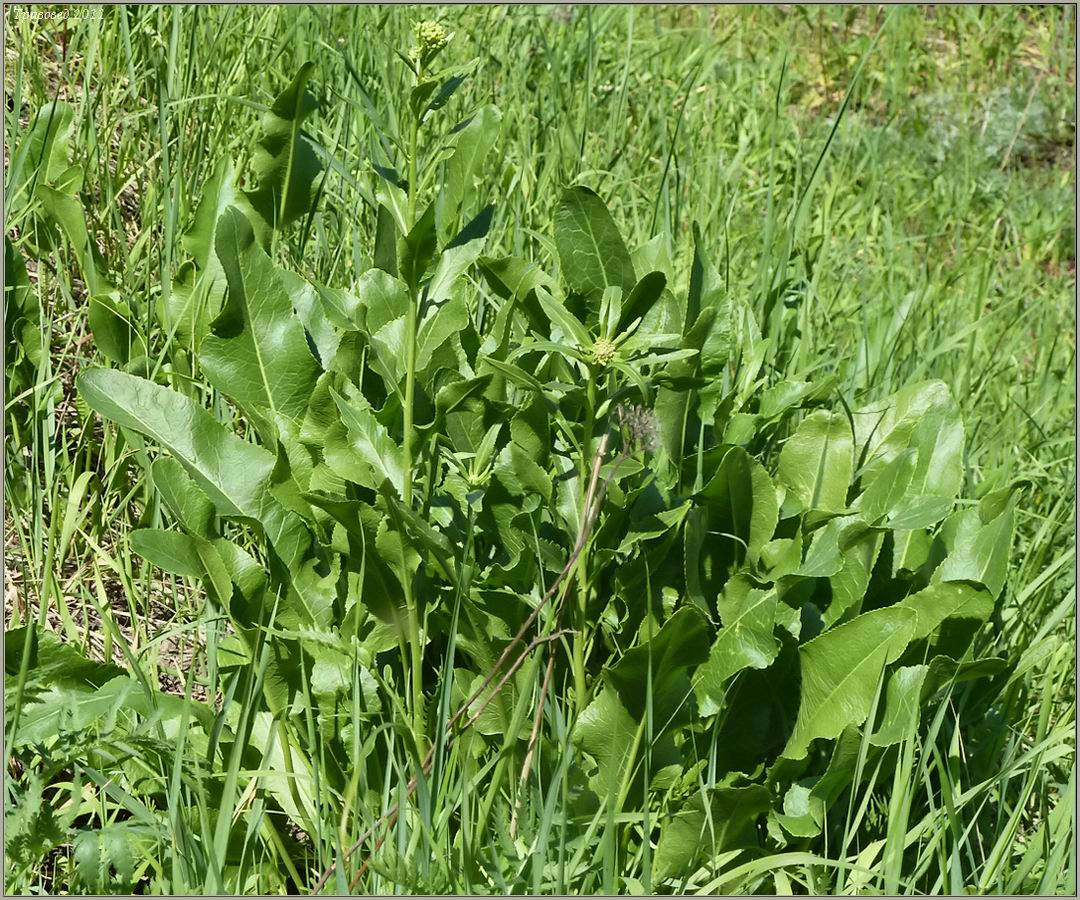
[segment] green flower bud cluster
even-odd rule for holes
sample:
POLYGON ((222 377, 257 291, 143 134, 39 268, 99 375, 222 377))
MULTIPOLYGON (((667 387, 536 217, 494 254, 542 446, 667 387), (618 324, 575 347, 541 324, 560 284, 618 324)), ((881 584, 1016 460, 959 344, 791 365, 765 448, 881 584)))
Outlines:
POLYGON ((594 344, 592 350, 593 359, 596 364, 602 366, 606 366, 611 363, 615 357, 617 348, 614 343, 606 339, 600 338, 594 344))
POLYGON ((450 37, 442 25, 432 20, 424 20, 415 25, 415 34, 417 45, 415 55, 421 66, 426 66, 449 42, 450 37))

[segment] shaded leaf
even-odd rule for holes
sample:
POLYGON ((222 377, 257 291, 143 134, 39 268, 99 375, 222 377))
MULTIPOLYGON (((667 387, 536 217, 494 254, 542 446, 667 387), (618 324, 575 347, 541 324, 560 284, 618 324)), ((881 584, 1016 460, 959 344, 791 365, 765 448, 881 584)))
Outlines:
POLYGON ((258 190, 244 192, 261 221, 259 227, 261 243, 266 244, 271 230, 283 228, 309 213, 314 203, 313 193, 314 183, 323 167, 309 138, 301 130, 304 120, 317 109, 315 97, 305 89, 316 66, 312 61, 302 66, 287 89, 279 95, 262 119, 262 136, 255 151, 254 166, 259 182, 258 190))
POLYGON ((723 700, 726 684, 731 676, 745 668, 766 669, 777 656, 781 646, 773 633, 776 616, 777 595, 775 590, 752 588, 748 578, 737 576, 729 581, 718 599, 718 607, 722 624, 710 651, 708 661, 698 670, 699 690, 717 704, 723 700))
POLYGON ((709 815, 707 815, 702 793, 695 794, 688 804, 664 824, 653 862, 655 878, 660 880, 689 876, 703 860, 712 859, 725 851, 758 846, 756 821, 769 807, 770 795, 762 785, 743 787, 721 787, 708 792, 709 815))

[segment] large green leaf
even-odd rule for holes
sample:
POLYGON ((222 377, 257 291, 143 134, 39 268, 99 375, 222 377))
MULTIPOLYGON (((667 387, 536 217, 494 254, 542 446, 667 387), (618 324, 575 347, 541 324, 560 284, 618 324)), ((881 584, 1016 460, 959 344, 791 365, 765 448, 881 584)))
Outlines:
POLYGON ((622 704, 616 691, 611 687, 605 686, 578 718, 573 731, 574 740, 598 763, 598 773, 592 784, 595 791, 599 796, 615 797, 620 789, 625 769, 630 763, 629 757, 639 726, 622 704))
POLYGON ((776 616, 777 594, 775 590, 753 588, 749 579, 738 575, 728 582, 717 601, 722 624, 709 655, 708 661, 698 669, 699 691, 719 705, 723 699, 727 681, 732 675, 746 668, 763 669, 770 665, 780 651, 780 644, 773 633, 776 616))
POLYGON ((702 664, 708 656, 712 630, 703 614, 693 606, 684 606, 676 611, 652 638, 628 650, 605 674, 607 682, 614 687, 627 711, 639 721, 646 713, 646 685, 651 679, 652 713, 657 733, 688 719, 692 694, 686 670, 702 664))
POLYGON ((152 564, 172 574, 191 578, 202 577, 205 571, 204 565, 199 555, 195 538, 178 532, 147 528, 134 530, 130 537, 132 549, 152 564))
POLYGON ((468 326, 470 321, 468 308, 464 298, 459 296, 446 302, 434 310, 428 315, 420 326, 417 337, 416 360, 416 371, 423 372, 430 366, 438 351, 455 335, 468 326))
POLYGON ((396 627, 402 625, 404 618, 404 592, 398 580, 395 568, 390 566, 376 549, 380 525, 385 523, 385 516, 373 507, 360 501, 345 500, 320 493, 309 493, 304 496, 313 504, 324 510, 343 526, 347 532, 349 552, 345 561, 346 567, 359 575, 355 591, 350 593, 349 604, 361 604, 387 623, 396 627))
POLYGON ((195 535, 209 538, 214 535, 214 506, 203 490, 196 484, 178 461, 170 457, 162 457, 154 461, 151 467, 151 477, 155 488, 162 497, 168 509, 185 530, 195 535))
POLYGON ((263 135, 255 151, 254 166, 259 182, 257 190, 245 192, 259 219, 260 241, 266 243, 270 231, 283 228, 310 212, 314 204, 313 187, 322 167, 311 141, 301 130, 304 120, 317 109, 317 101, 305 88, 316 65, 309 61, 303 65, 288 88, 279 95, 262 120, 263 135))
MULTIPOLYGON (((733 307, 727 302, 722 280, 706 254, 699 228, 695 222, 694 229, 694 255, 688 292, 684 327, 688 329, 704 327, 704 338, 701 344, 698 357, 701 372, 710 375, 718 374, 731 356, 733 337, 733 307), (711 312, 707 318, 701 318, 706 309, 711 312)), ((716 402, 715 398, 708 405, 711 409, 703 414, 710 418, 716 402)), ((716 384, 706 390, 711 394, 717 394, 720 385, 716 384)))
POLYGON ((954 527, 948 530, 949 555, 935 573, 935 581, 970 581, 985 585, 993 597, 997 597, 1003 589, 1007 575, 1013 528, 1013 504, 1011 499, 1004 509, 988 522, 984 522, 978 509, 968 509, 959 514, 954 527))
POLYGON ((929 639, 936 652, 959 658, 966 653, 975 632, 994 612, 994 597, 985 590, 960 582, 937 582, 905 599, 897 606, 914 611, 918 617, 914 636, 916 640, 929 639))
POLYGON ((145 355, 146 349, 145 344, 136 326, 135 318, 128 304, 117 298, 105 294, 91 297, 88 302, 87 321, 91 328, 97 348, 107 358, 122 365, 139 356, 145 355))
POLYGON ((898 658, 913 637, 918 615, 912 610, 893 607, 866 613, 813 639, 799 649, 801 674, 800 705, 797 721, 782 755, 788 759, 800 759, 805 756, 813 739, 834 739, 849 725, 860 725, 868 716, 884 667, 898 658))
POLYGON ((216 236, 219 221, 229 207, 237 207, 246 213, 250 207, 244 195, 237 189, 233 164, 225 157, 217 163, 211 177, 204 186, 192 223, 182 236, 181 243, 185 251, 191 255, 199 269, 207 273, 214 280, 224 277, 224 273, 217 259, 216 236))
POLYGON ((573 347, 584 349, 592 345, 592 339, 585 325, 578 320, 562 301, 555 297, 542 286, 538 285, 534 289, 538 301, 549 322, 557 327, 558 331, 551 331, 551 336, 573 347))
POLYGON ((858 613, 870 582, 870 578, 884 542, 884 533, 868 531, 848 544, 843 551, 841 567, 829 580, 831 595, 830 603, 824 613, 824 622, 827 628, 858 613))
POLYGON ((80 395, 98 413, 155 441, 179 460, 212 501, 221 516, 243 518, 261 524, 282 561, 291 569, 307 556, 311 542, 310 534, 296 515, 287 511, 270 493, 270 479, 276 461, 271 453, 234 435, 190 398, 141 378, 114 370, 91 368, 80 373, 77 383, 80 395))
POLYGON ((870 742, 876 746, 886 747, 898 743, 908 737, 913 727, 918 723, 921 710, 922 687, 930 666, 921 665, 898 667, 890 676, 885 696, 884 713, 879 726, 870 738, 870 742))
POLYGON ((851 480, 853 464, 853 445, 850 425, 842 414, 819 410, 805 418, 795 433, 785 444, 780 455, 777 480, 789 491, 785 506, 793 511, 812 510, 828 513, 840 513, 847 507, 847 491, 851 480))
MULTIPOLYGON (((605 672, 606 684, 580 716, 573 732, 574 740, 597 761, 598 773, 591 784, 599 796, 615 796, 623 783, 629 767, 641 761, 640 751, 633 759, 631 753, 635 740, 645 727, 647 708, 647 685, 651 685, 653 740, 691 719, 693 691, 687 670, 704 662, 708 652, 710 629, 702 614, 693 607, 683 607, 675 613, 652 638, 627 651, 616 664, 605 672)), ((665 752, 654 747, 654 762, 665 752)))
POLYGON ((443 250, 440 254, 427 288, 427 298, 429 302, 442 302, 450 297, 461 276, 480 256, 484 246, 495 206, 489 205, 476 216, 443 250))
POLYGON ((30 191, 38 184, 56 185, 69 169, 69 144, 74 124, 74 112, 71 105, 61 100, 44 104, 40 107, 15 153, 6 188, 8 203, 17 208, 28 203, 31 197, 30 191))
POLYGON ((918 451, 913 447, 900 452, 884 466, 879 468, 872 478, 864 479, 865 489, 853 504, 853 508, 863 515, 869 523, 875 524, 897 508, 908 495, 908 491, 918 460, 918 451))
POLYGON ((735 555, 740 562, 751 565, 757 562, 762 548, 773 536, 777 524, 778 506, 774 483, 765 468, 741 448, 731 447, 725 453, 717 472, 697 495, 698 500, 710 509, 710 529, 728 538, 733 538, 736 544, 735 555))
POLYGON ((280 414, 298 423, 303 418, 319 375, 319 366, 310 351, 303 326, 296 315, 288 293, 268 256, 257 244, 251 225, 239 210, 234 207, 227 210, 218 225, 215 247, 228 280, 228 298, 224 309, 213 325, 213 333, 204 338, 200 360, 208 380, 223 393, 232 398, 250 415, 265 422, 280 414))
POLYGON ((769 807, 770 795, 762 785, 742 787, 721 787, 708 792, 707 801, 701 792, 695 794, 688 804, 663 825, 653 864, 653 877, 658 880, 686 877, 692 874, 701 861, 712 859, 725 851, 755 847, 759 844, 756 821, 769 807))
POLYGON ((26 629, 31 628, 28 667, 28 687, 64 686, 83 689, 100 687, 115 678, 124 674, 124 670, 114 665, 89 660, 68 644, 64 643, 52 632, 32 624, 5 631, 5 646, 4 657, 5 671, 9 679, 17 675, 21 668, 27 636, 26 629))
POLYGON ((575 292, 591 297, 598 309, 599 298, 609 286, 618 286, 625 297, 629 296, 637 282, 631 257, 605 204, 595 192, 585 187, 578 186, 565 189, 555 215, 555 240, 564 279, 575 292))
POLYGON ((906 490, 911 498, 926 495, 954 498, 963 483, 963 454, 964 432, 959 410, 946 385, 936 381, 910 385, 883 401, 868 405, 854 412, 855 448, 863 462, 861 477, 867 485, 900 454, 911 448, 917 449, 918 459, 906 490))
POLYGON ((153 715, 162 720, 177 718, 189 712, 192 718, 209 728, 213 715, 207 706, 157 692, 148 695, 145 685, 137 679, 123 674, 92 690, 52 686, 36 698, 35 702, 27 707, 20 718, 17 742, 19 746, 44 742, 62 733, 86 733, 93 725, 109 729, 116 727, 118 717, 134 713, 145 717, 153 715))
POLYGON ((349 400, 332 391, 332 395, 337 406, 347 435, 347 445, 328 451, 328 461, 337 473, 351 482, 375 489, 387 480, 401 496, 404 482, 404 467, 402 451, 390 436, 385 428, 376 418, 373 410, 361 395, 349 400))
POLYGON ((635 320, 644 319, 659 299, 666 286, 666 276, 657 270, 643 276, 623 302, 620 317, 615 329, 615 333, 621 333, 631 325, 635 320))
POLYGON ((471 212, 470 207, 476 192, 474 181, 480 175, 483 162, 498 136, 501 116, 497 109, 491 106, 484 106, 475 113, 465 126, 457 131, 453 154, 447 162, 440 193, 436 206, 438 232, 444 242, 459 228, 463 218, 471 212))
POLYGON ((695 497, 697 506, 688 518, 684 539, 686 581, 688 594, 700 605, 710 605, 734 569, 756 564, 762 548, 772 537, 777 524, 778 508, 776 493, 772 480, 762 465, 737 446, 722 449, 723 454, 714 474, 695 497))
POLYGON ((401 277, 413 292, 417 291, 437 253, 437 238, 435 230, 435 218, 433 203, 419 217, 412 227, 398 242, 399 273, 401 277))

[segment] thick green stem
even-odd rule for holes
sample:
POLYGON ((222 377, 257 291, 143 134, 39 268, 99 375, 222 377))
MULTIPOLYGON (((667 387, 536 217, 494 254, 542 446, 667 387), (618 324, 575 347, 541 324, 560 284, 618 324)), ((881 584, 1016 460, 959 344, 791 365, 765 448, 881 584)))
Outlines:
MULTIPOLYGON (((419 292, 411 286, 406 325, 406 363, 403 435, 404 473, 403 500, 407 507, 411 506, 413 482, 413 416, 414 410, 416 351, 418 319, 419 292)), ((419 120, 414 114, 411 124, 408 166, 409 172, 407 209, 408 217, 407 226, 411 229, 415 226, 417 199, 417 167, 419 120)))
MULTIPOLYGON (((587 693, 585 666, 585 648, 588 637, 587 609, 588 605, 588 594, 587 549, 583 549, 576 567, 578 601, 577 618, 573 647, 573 664, 577 707, 579 712, 585 708, 587 693)), ((581 486, 583 527, 585 518, 590 512, 586 507, 592 455, 592 447, 596 406, 596 375, 591 365, 589 369, 586 399, 586 415, 582 446, 581 474, 579 480, 581 486)))
MULTIPOLYGON (((404 473, 402 495, 404 506, 412 508, 414 473, 414 412, 416 351, 420 296, 418 290, 411 286, 406 322, 406 354, 405 393, 403 405, 403 465, 404 473)), ((423 650, 418 611, 410 582, 406 581, 405 595, 407 614, 408 641, 411 649, 411 693, 414 734, 422 752, 426 747, 426 731, 423 695, 422 660, 423 650)), ((411 123, 408 168, 408 226, 411 230, 415 224, 417 199, 417 167, 419 120, 414 114, 411 123)))

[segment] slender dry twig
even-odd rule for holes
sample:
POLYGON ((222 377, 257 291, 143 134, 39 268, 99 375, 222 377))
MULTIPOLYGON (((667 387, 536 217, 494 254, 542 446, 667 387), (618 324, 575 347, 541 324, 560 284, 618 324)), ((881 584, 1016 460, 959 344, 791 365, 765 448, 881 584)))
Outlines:
POLYGON ((448 722, 446 727, 451 728, 475 701, 490 685, 516 645, 520 642, 548 602, 554 597, 559 587, 575 566, 583 550, 595 516, 593 505, 603 457, 606 453, 609 437, 606 433, 602 438, 593 461, 592 470, 577 537, 569 559, 539 603, 504 650, 492 670, 482 683, 463 704, 448 722))
MULTIPOLYGON (((519 782, 523 791, 527 784, 532 765, 533 756, 543 718, 543 710, 553 673, 555 656, 549 652, 545 674, 538 700, 532 728, 519 782)), ((515 838, 517 834, 518 813, 520 806, 520 796, 515 804, 510 823, 510 838, 515 838)))
POLYGON ((476 712, 470 717, 462 728, 462 732, 476 722, 490 703, 517 671, 534 649, 542 644, 550 642, 573 632, 571 629, 563 629, 544 636, 535 638, 509 668, 497 684, 495 688, 476 712))
MULTIPOLYGON (((601 502, 611 478, 607 479, 597 492, 600 471, 609 443, 609 435, 604 433, 594 456, 579 528, 575 543, 567 562, 513 639, 504 650, 492 670, 480 685, 449 719, 446 726, 449 742, 454 739, 453 728, 468 711, 477 698, 490 686, 516 646, 520 644, 540 613, 556 594, 584 551, 601 502)), ((464 724, 463 731, 473 724, 535 648, 569 633, 564 630, 533 639, 520 654, 481 706, 464 724)), ((395 804, 384 813, 346 850, 340 861, 346 861, 368 840, 383 823, 392 828, 400 811, 400 804, 395 804)), ((310 893, 318 895, 336 870, 339 860, 335 860, 323 872, 310 893)), ((421 773, 428 774, 433 761, 435 749, 432 745, 421 764, 421 773)), ((406 797, 411 797, 418 785, 418 775, 412 778, 406 787, 406 797)), ((352 890, 369 866, 366 860, 349 885, 352 890)), ((556 624, 566 596, 563 592, 556 615, 556 624)), ((385 834, 376 843, 374 852, 378 851, 385 839, 385 834)))

